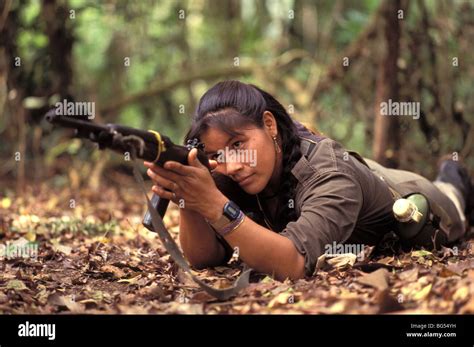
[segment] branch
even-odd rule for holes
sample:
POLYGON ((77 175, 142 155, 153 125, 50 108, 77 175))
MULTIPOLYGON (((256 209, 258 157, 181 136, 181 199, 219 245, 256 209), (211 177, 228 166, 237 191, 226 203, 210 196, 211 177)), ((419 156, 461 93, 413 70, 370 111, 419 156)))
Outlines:
MULTIPOLYGON (((143 102, 149 98, 155 97, 161 94, 180 86, 189 84, 195 80, 211 80, 223 78, 242 76, 258 72, 259 66, 250 64, 245 66, 235 67, 231 66, 229 67, 213 68, 196 72, 184 73, 185 77, 180 78, 176 80, 162 83, 147 90, 142 91, 135 94, 129 95, 120 100, 111 103, 101 108, 100 113, 105 114, 115 112, 128 105, 134 103, 143 102)), ((293 61, 306 58, 309 58, 309 54, 303 50, 296 49, 285 52, 278 57, 270 64, 263 67, 266 74, 278 71, 286 66, 290 65, 293 61)))
POLYGON ((134 103, 142 102, 149 98, 154 97, 182 85, 186 85, 195 80, 212 80, 218 78, 246 75, 252 73, 253 69, 249 66, 245 67, 229 67, 218 69, 210 69, 188 74, 184 77, 173 81, 162 83, 159 85, 138 93, 126 96, 120 100, 113 102, 101 108, 100 112, 104 114, 115 112, 128 105, 134 103))

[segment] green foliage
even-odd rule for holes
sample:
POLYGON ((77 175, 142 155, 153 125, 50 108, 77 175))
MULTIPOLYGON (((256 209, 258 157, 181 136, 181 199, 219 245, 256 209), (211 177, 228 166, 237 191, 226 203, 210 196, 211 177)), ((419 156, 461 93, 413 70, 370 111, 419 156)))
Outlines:
POLYGON ((117 220, 113 219, 104 223, 99 223, 95 217, 89 217, 84 219, 80 218, 65 216, 59 218, 53 217, 46 219, 40 219, 35 216, 23 216, 10 227, 11 232, 24 234, 31 233, 36 235, 47 234, 57 235, 66 233, 81 234, 91 236, 105 235, 107 233, 116 233, 119 229, 119 224, 117 220))
MULTIPOLYGON (((375 82, 381 45, 379 38, 366 42, 362 53, 351 61, 346 74, 334 80, 329 88, 311 100, 312 94, 302 98, 301 93, 311 91, 327 71, 340 63, 341 56, 368 26, 382 2, 378 0, 346 0, 341 2, 300 0, 142 1, 132 2, 121 0, 98 3, 88 0, 57 1, 75 11, 75 18, 68 20, 74 38, 72 64, 74 73, 71 91, 77 100, 95 100, 97 111, 131 95, 147 92, 156 87, 171 84, 169 90, 127 104, 113 113, 102 115, 104 121, 163 131, 179 144, 190 123, 190 118, 200 96, 217 81, 229 78, 226 74, 215 78, 200 78, 173 85, 174 81, 182 80, 191 74, 232 67, 237 55, 242 65, 254 67, 254 72, 230 77, 257 84, 271 91, 284 105, 295 104, 297 119, 312 122, 326 134, 367 156, 372 154, 367 145, 373 140, 367 137, 373 126, 375 82), (275 61, 296 48, 308 51, 308 57, 296 59, 282 67, 273 68, 275 61), (181 105, 185 107, 185 114, 178 113, 181 105), (125 58, 130 58, 130 66, 126 66, 125 58), (294 10, 294 18, 290 18, 290 10, 294 10), (288 88, 296 83, 298 88, 288 88)), ((431 89, 437 75, 439 85, 443 86, 443 103, 449 107, 449 91, 453 90, 453 97, 463 105, 466 122, 473 124, 472 79, 472 41, 466 33, 473 16, 469 2, 459 1, 452 3, 424 0, 409 3, 405 13, 401 42, 401 57, 407 70, 416 62, 410 47, 417 47, 417 54, 423 64, 417 68, 426 88, 413 91, 413 86, 407 85, 413 74, 407 74, 401 86, 403 93, 421 101, 430 122, 440 129, 441 152, 451 152, 461 147, 460 128, 449 124, 449 115, 441 119, 428 113, 435 101, 431 89), (433 72, 427 38, 432 40, 439 71, 433 72), (431 28, 420 38, 424 3, 431 28), (461 65, 454 75, 446 62, 456 55, 461 65)), ((48 40, 41 15, 42 1, 32 0, 13 3, 19 14, 18 49, 26 74, 37 87, 31 90, 49 89, 52 85, 48 62, 48 40)), ((407 136, 420 153, 430 154, 418 123, 407 124, 407 136)), ((45 145, 51 149, 48 161, 68 151, 67 145, 45 145)), ((11 128, 1 119, 2 132, 11 128)))

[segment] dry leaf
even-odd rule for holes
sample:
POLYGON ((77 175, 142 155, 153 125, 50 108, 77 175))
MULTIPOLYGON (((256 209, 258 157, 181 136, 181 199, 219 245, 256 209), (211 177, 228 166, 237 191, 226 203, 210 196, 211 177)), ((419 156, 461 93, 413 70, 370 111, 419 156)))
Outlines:
POLYGON ((442 266, 440 273, 439 271, 439 276, 443 278, 445 278, 455 276, 459 276, 461 275, 448 268, 444 266, 442 266))
POLYGON ((469 294, 469 289, 467 286, 463 286, 459 288, 458 288, 453 295, 453 300, 462 302, 466 300, 468 298, 469 294))
POLYGON ((295 297, 293 293, 285 292, 279 294, 270 301, 267 307, 269 308, 273 308, 283 306, 290 304, 293 304, 295 301, 295 297))
POLYGON ((418 279, 419 271, 417 267, 414 268, 410 270, 404 271, 398 274, 399 279, 406 282, 412 282, 417 280, 418 279))
POLYGON ((127 283, 133 285, 131 284, 136 284, 141 276, 142 275, 137 275, 136 277, 125 279, 121 279, 116 282, 123 283, 127 283))
POLYGON ((384 290, 389 287, 388 286, 389 278, 389 273, 386 269, 382 268, 371 273, 362 275, 361 277, 357 278, 357 280, 359 283, 367 285, 375 288, 379 290, 384 290))
POLYGON ((60 244, 59 241, 59 239, 52 239, 51 242, 52 246, 55 251, 60 252, 66 255, 70 255, 72 251, 72 247, 60 244))
POLYGON ((101 267, 100 270, 105 273, 109 273, 113 275, 114 277, 119 278, 126 276, 125 272, 121 269, 115 266, 111 265, 105 265, 101 267))
POLYGON ((84 307, 83 305, 79 303, 74 301, 71 296, 63 296, 57 293, 54 293, 48 297, 48 300, 49 304, 67 308, 67 309, 73 313, 80 313, 84 311, 84 307))
POLYGON ((432 286, 431 282, 430 284, 429 284, 423 288, 418 292, 413 295, 413 299, 417 301, 423 300, 430 294, 432 286))
POLYGON ((389 265, 393 262, 395 258, 393 256, 391 257, 385 257, 377 261, 377 262, 382 264, 389 265))
POLYGON ((24 283, 23 281, 14 279, 9 281, 6 286, 6 289, 12 289, 16 291, 28 290, 28 288, 24 283))
POLYGON ((346 253, 334 256, 326 254, 323 254, 318 258, 316 266, 316 270, 323 269, 321 270, 330 269, 341 269, 352 266, 355 264, 357 257, 354 253, 346 253))

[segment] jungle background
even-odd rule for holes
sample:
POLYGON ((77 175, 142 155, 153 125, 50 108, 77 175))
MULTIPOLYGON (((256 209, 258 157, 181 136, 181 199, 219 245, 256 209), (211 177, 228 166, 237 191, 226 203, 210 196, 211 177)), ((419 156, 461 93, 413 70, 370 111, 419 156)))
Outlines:
MULTIPOLYGON (((469 240, 455 247, 436 252, 415 250, 410 253, 373 255, 369 248, 366 264, 334 266, 320 271, 313 279, 280 283, 268 277, 253 284, 229 302, 218 302, 205 294, 175 266, 156 236, 140 226, 146 203, 131 176, 131 167, 120 155, 98 150, 93 144, 71 138, 70 132, 53 128, 42 120, 45 112, 57 101, 67 100, 95 102, 96 121, 161 131, 180 144, 200 96, 217 81, 231 78, 253 83, 275 95, 292 116, 346 146, 385 165, 410 170, 434 180, 440 155, 460 157, 474 174, 474 83, 474 1, 395 0, 391 1, 363 0, 190 0, 136 1, 114 0, 0 0, 0 240, 3 245, 25 242, 38 244, 38 258, 4 257, 0 260, 0 313, 342 313, 421 312, 474 313, 474 243, 469 240), (380 116, 380 103, 389 100, 421 103, 421 118, 380 116)), ((199 276, 223 288, 239 273, 239 265, 198 271, 199 276)), ((164 221, 176 237, 179 212, 172 206, 164 221)))

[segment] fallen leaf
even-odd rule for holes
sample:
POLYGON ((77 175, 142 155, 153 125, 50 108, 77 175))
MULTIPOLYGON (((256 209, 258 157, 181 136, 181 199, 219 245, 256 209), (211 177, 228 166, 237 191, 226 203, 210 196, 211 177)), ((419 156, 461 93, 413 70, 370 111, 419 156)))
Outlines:
POLYGON ((467 259, 469 260, 464 260, 456 262, 457 263, 452 263, 446 267, 449 269, 449 270, 458 274, 462 274, 466 269, 473 269, 474 267, 474 259, 467 259))
POLYGON ((126 276, 125 272, 121 269, 115 266, 111 265, 105 265, 101 267, 100 270, 105 273, 109 273, 113 275, 114 277, 119 278, 126 276))
POLYGON ((65 307, 70 311, 73 313, 79 313, 84 311, 84 306, 81 304, 73 300, 72 297, 68 296, 63 296, 57 293, 53 293, 55 294, 51 294, 48 298, 48 302, 49 304, 61 307, 65 307))
POLYGON ((72 248, 68 246, 62 245, 60 244, 58 239, 52 239, 51 242, 53 248, 56 252, 60 252, 66 255, 70 255, 72 251, 72 248))
POLYGON ((377 263, 385 264, 386 265, 390 265, 390 263, 391 263, 396 259, 393 256, 391 257, 385 257, 377 261, 377 263))
POLYGON ((144 296, 152 300, 154 299, 158 299, 162 301, 166 301, 166 297, 165 293, 163 289, 159 284, 155 283, 153 283, 153 284, 147 287, 140 289, 139 293, 144 296))
POLYGON ((412 282, 417 280, 418 278, 419 273, 419 269, 416 267, 410 270, 404 271, 398 274, 399 279, 406 282, 412 282))
POLYGON ((288 292, 284 292, 279 294, 270 301, 267 307, 269 308, 273 308, 290 304, 294 304, 295 300, 295 297, 293 293, 288 292))
POLYGON ((9 281, 6 286, 6 289, 12 289, 17 291, 28 290, 28 288, 24 283, 24 282, 20 280, 15 279, 9 281))
POLYGON ((122 283, 135 284, 136 284, 141 276, 142 275, 137 275, 136 277, 125 279, 121 279, 116 282, 122 283))
POLYGON ((354 253, 347 253, 334 256, 325 253, 320 256, 317 261, 316 270, 323 269, 323 270, 328 269, 341 269, 352 266, 355 264, 357 257, 354 253))
POLYGON ((201 303, 215 301, 216 299, 205 291, 201 291, 196 293, 191 297, 192 302, 199 302, 201 303))
POLYGON ((468 298, 469 294, 469 288, 466 286, 462 286, 455 291, 452 298, 453 298, 453 300, 462 302, 466 300, 468 298))
POLYGON ((389 273, 386 269, 382 268, 371 273, 362 275, 358 279, 357 277, 357 282, 373 287, 379 290, 384 290, 389 287, 388 286, 389 278, 389 273))
POLYGON ((430 283, 419 291, 413 295, 413 299, 417 301, 424 300, 430 293, 432 286, 432 284, 430 283))
POLYGON ((415 251, 412 251, 411 253, 411 257, 417 258, 424 257, 434 257, 432 252, 431 252, 424 250, 419 250, 415 251))
POLYGON ((440 272, 439 270, 439 275, 440 277, 445 278, 455 276, 460 276, 460 274, 452 270, 445 266, 442 266, 440 272))
POLYGON ((25 239, 29 240, 27 241, 34 242, 36 239, 36 233, 32 231, 28 231, 25 235, 25 237, 24 235, 25 239))
POLYGON ((325 308, 321 309, 321 312, 327 314, 338 314, 351 312, 349 311, 359 305, 358 300, 350 299, 348 300, 340 300, 335 303, 328 308, 325 308))

